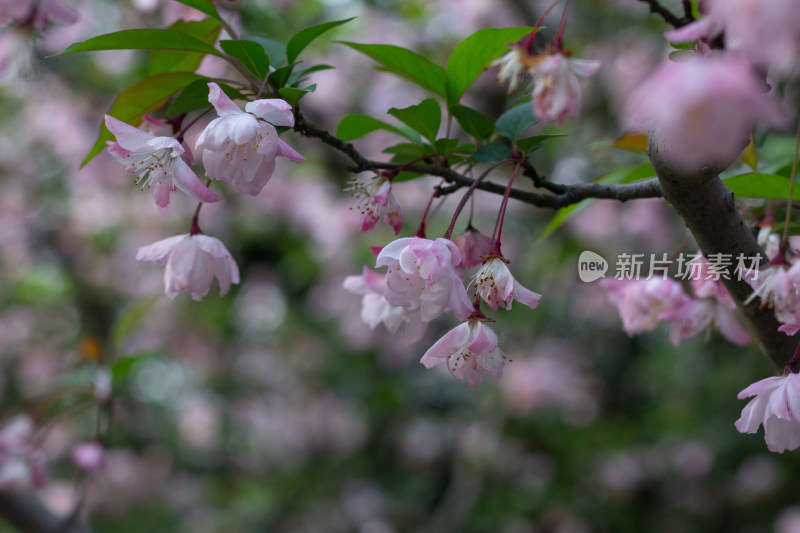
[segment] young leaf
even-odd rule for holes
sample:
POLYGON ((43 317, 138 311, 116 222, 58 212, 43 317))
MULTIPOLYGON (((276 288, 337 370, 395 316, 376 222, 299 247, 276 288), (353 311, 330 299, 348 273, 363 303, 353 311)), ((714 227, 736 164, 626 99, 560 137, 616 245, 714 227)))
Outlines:
POLYGON ((363 44, 348 42, 341 42, 349 47, 368 56, 382 65, 385 70, 404 78, 416 84, 425 89, 441 96, 445 96, 445 72, 443 68, 431 62, 427 59, 407 49, 392 45, 378 44, 363 44))
POLYGON ((215 7, 209 0, 175 0, 200 11, 209 16, 217 20, 222 21, 222 19, 215 7))
POLYGON ((539 121, 533 116, 530 103, 523 103, 512 108, 501 115, 495 123, 495 128, 497 133, 514 141, 521 137, 529 128, 539 121))
POLYGON ((120 31, 91 38, 83 42, 73 43, 55 56, 73 53, 105 50, 140 49, 183 50, 207 53, 222 57, 221 53, 212 46, 204 42, 177 31, 154 29, 134 29, 120 31))
POLYGON ((307 94, 316 90, 316 83, 303 89, 292 87, 286 87, 279 89, 279 95, 293 107, 295 107, 301 98, 307 94))
MULTIPOLYGON (((164 105, 168 97, 184 88, 197 79, 206 79, 194 73, 188 72, 170 72, 154 75, 131 86, 120 94, 107 113, 122 121, 131 124, 137 124, 145 114, 164 105)), ((102 125, 98 139, 82 163, 82 167, 93 159, 105 146, 106 141, 114 139, 113 135, 102 125)))
POLYGON ((269 72, 270 61, 262 45, 253 41, 241 40, 221 40, 219 45, 226 53, 242 62, 245 67, 259 79, 263 80, 269 72))
POLYGON ((287 85, 291 86, 295 86, 301 83, 306 80, 308 75, 312 73, 325 70, 334 69, 332 65, 320 64, 319 65, 315 65, 304 70, 292 72, 287 81, 287 85))
POLYGON ((473 155, 473 158, 480 163, 493 164, 511 158, 512 154, 510 148, 503 142, 498 141, 484 145, 478 148, 473 155))
POLYGON ((441 108, 434 98, 428 98, 419 104, 402 109, 392 108, 387 112, 418 132, 433 144, 435 143, 441 121, 441 108))
POLYGON ((510 28, 485 28, 468 37, 458 45, 450 57, 445 70, 446 88, 446 96, 449 107, 456 104, 464 93, 477 79, 491 61, 508 51, 508 43, 514 43, 533 30, 529 27, 514 27, 510 28))
POLYGON ((289 64, 294 63, 297 58, 306 47, 317 38, 326 32, 336 27, 344 24, 354 19, 355 17, 352 18, 330 22, 303 29, 294 35, 287 44, 286 51, 287 60, 289 64))
MULTIPOLYGON (((205 53, 170 50, 154 50, 151 54, 148 66, 149 75, 173 71, 195 71, 199 66, 205 56, 205 53)), ((182 33, 211 45, 215 43, 221 30, 219 22, 210 18, 197 21, 190 21, 178 20, 167 29, 182 33)))
POLYGON ((484 140, 491 136, 495 129, 494 122, 491 118, 478 111, 462 105, 455 105, 450 108, 453 115, 464 130, 467 133, 478 140, 484 140))
POLYGON ((533 136, 517 140, 515 144, 518 148, 524 152, 529 152, 538 149, 545 142, 550 139, 567 136, 565 134, 545 134, 541 135, 533 136))
MULTIPOLYGON (((207 83, 208 79, 199 79, 189 84, 171 103, 168 107, 166 111, 167 116, 171 118, 195 110, 207 108, 211 106, 208 99, 209 95, 209 89, 207 83)), ((220 84, 220 86, 224 93, 232 99, 241 99, 244 97, 237 90, 225 84, 220 84)))
MULTIPOLYGON (((750 173, 747 173, 725 179, 722 181, 736 196, 752 198, 785 199, 789 198, 790 180, 783 176, 774 174, 750 173)), ((796 187, 794 193, 794 200, 800 200, 800 188, 796 187)))
POLYGON ((359 114, 348 114, 341 120, 337 129, 337 137, 344 141, 348 141, 362 137, 367 134, 377 130, 382 130, 389 131, 408 138, 414 142, 418 142, 418 136, 416 139, 399 128, 386 123, 367 115, 359 114))

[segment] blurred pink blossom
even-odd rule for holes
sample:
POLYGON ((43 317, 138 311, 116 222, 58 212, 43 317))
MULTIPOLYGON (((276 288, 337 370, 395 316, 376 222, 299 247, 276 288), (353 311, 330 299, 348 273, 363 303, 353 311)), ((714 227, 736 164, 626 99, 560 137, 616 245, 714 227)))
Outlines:
POLYGON ((231 284, 239 284, 239 273, 236 263, 222 242, 215 238, 200 234, 187 234, 170 237, 139 249, 135 259, 142 261, 151 261, 161 265, 166 265, 164 279, 166 296, 173 298, 182 290, 190 292, 194 300, 199 300, 207 294, 215 276, 219 283, 221 296, 227 293, 231 284))
POLYGON ((11 22, 31 26, 38 31, 44 29, 48 23, 67 24, 73 24, 78 18, 77 13, 60 0, 0 0, 0 24, 7 24, 11 22))
POLYGON ((103 446, 97 442, 85 442, 77 445, 72 449, 71 457, 75 465, 79 468, 86 471, 93 471, 102 468, 105 462, 105 452, 103 446))
POLYGON ((248 102, 243 111, 226 95, 216 83, 209 82, 209 101, 215 108, 219 116, 207 125, 196 141, 196 149, 203 148, 203 163, 208 177, 234 184, 239 191, 254 196, 260 192, 273 173, 277 156, 283 156, 294 162, 301 162, 306 160, 279 137, 274 126, 292 126, 294 122, 291 106, 282 99, 264 99, 248 102))
POLYGON ((470 319, 451 330, 436 342, 423 356, 420 361, 428 369, 445 363, 448 369, 455 379, 463 382, 465 379, 470 386, 476 386, 482 383, 485 371, 495 380, 499 380, 507 358, 505 354, 499 349, 497 337, 493 331, 481 321, 476 319, 470 319))
POLYGON ((787 450, 793 450, 800 447, 800 375, 791 372, 786 375, 767 378, 752 384, 739 393, 738 398, 742 399, 755 396, 744 408, 740 417, 735 424, 738 431, 742 433, 755 433, 760 425, 764 426, 765 440, 770 451, 781 453, 787 450))
POLYGON ((678 282, 670 278, 665 279, 655 278, 648 280, 619 280, 612 278, 605 278, 598 283, 607 291, 609 301, 618 308, 623 324, 623 328, 629 336, 653 330, 661 319, 663 313, 677 308, 686 303, 689 299, 678 282))
POLYGON ((34 422, 28 415, 18 415, 6 423, 0 430, 0 489, 7 490, 26 490, 42 487, 46 480, 47 474, 44 455, 40 450, 35 440, 34 422))
POLYGON ((487 236, 472 228, 468 228, 466 232, 453 240, 461 252, 461 262, 457 265, 461 268, 468 269, 474 266, 481 265, 485 262, 485 256, 489 255, 493 241, 491 237, 487 236))
POLYGON ((401 209, 391 189, 391 181, 384 175, 366 178, 351 178, 345 191, 352 191, 351 195, 357 200, 357 208, 363 216, 361 227, 361 231, 367 232, 372 230, 378 221, 383 218, 396 234, 400 233, 402 226, 402 214, 401 209))
POLYGON ((580 111, 581 93, 580 84, 578 78, 585 78, 591 75, 600 68, 600 62, 595 60, 572 59, 561 53, 548 54, 530 68, 530 74, 536 79, 532 97, 533 113, 542 123, 549 123, 556 122, 560 126, 566 118, 577 118, 580 111))

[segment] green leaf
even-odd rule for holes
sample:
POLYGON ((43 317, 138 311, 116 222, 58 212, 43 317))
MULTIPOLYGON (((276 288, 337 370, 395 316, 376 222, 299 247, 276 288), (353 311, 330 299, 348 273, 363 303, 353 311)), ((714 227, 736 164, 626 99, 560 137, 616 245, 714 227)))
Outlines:
POLYGON ((286 61, 286 48, 284 44, 276 40, 254 35, 243 35, 242 38, 260 44, 264 49, 271 62, 270 64, 275 68, 277 68, 286 61))
POLYGON ((533 115, 530 103, 523 103, 512 108, 501 115, 495 123, 495 128, 497 133, 514 141, 521 137, 531 126, 535 125, 538 121, 533 115))
POLYGON ((175 0, 200 11, 209 16, 217 20, 222 21, 222 19, 220 15, 213 4, 208 0, 175 0))
POLYGON ((268 79, 268 83, 274 87, 279 88, 284 87, 287 83, 291 74, 292 74, 293 65, 289 65, 277 69, 271 73, 268 79))
POLYGON ((130 307, 123 311, 111 328, 109 339, 109 345, 113 352, 117 352, 122 346, 129 336, 157 302, 161 299, 161 295, 157 294, 140 300, 130 307))
POLYGON ((337 129, 337 137, 344 141, 348 141, 362 137, 367 134, 377 130, 382 130, 389 131, 408 138, 416 143, 419 140, 408 134, 401 129, 369 116, 361 114, 348 114, 341 120, 337 129))
POLYGON ((491 136, 495 128, 494 121, 489 117, 478 111, 459 104, 451 106, 451 112, 463 129, 467 133, 478 140, 484 140, 491 136))
POLYGON ((388 153, 406 157, 410 160, 423 156, 432 152, 430 145, 423 145, 411 143, 399 143, 401 144, 394 145, 383 150, 383 153, 388 153))
MULTIPOLYGON (((148 66, 149 75, 172 71, 195 71, 199 66, 205 56, 203 52, 192 52, 169 50, 154 50, 151 55, 148 66)), ((215 43, 221 30, 219 22, 210 18, 197 21, 190 21, 178 20, 167 29, 182 33, 211 45, 215 43)))
POLYGON ((152 350, 134 354, 115 360, 111 367, 112 384, 114 388, 119 387, 121 383, 134 369, 137 366, 145 361, 163 356, 162 350, 152 350))
MULTIPOLYGON (((723 182, 736 196, 752 198, 783 199, 789 199, 790 180, 782 175, 757 173, 747 173, 725 179, 723 182)), ((793 200, 800 200, 800 187, 795 187, 793 200)))
POLYGON ((212 46, 200 40, 196 39, 178 31, 155 29, 131 29, 98 36, 79 43, 73 43, 55 56, 73 53, 106 50, 137 49, 183 50, 201 52, 223 57, 222 53, 217 50, 212 46))
POLYGON ((442 67, 433 63, 424 57, 404 48, 392 45, 380 44, 363 44, 348 42, 341 42, 349 47, 368 56, 382 65, 384 69, 412 82, 425 89, 441 96, 445 96, 445 72, 442 67))
POLYGON ((292 64, 306 47, 317 38, 328 31, 334 28, 344 24, 354 19, 355 17, 326 23, 303 29, 294 35, 287 44, 286 53, 288 63, 292 64))
POLYGON ((521 150, 526 153, 537 149, 543 145, 546 141, 551 139, 566 136, 566 134, 543 134, 541 135, 533 136, 520 139, 517 140, 515 144, 521 150))
POLYGON ((456 104, 464 93, 478 78, 491 61, 508 51, 508 43, 513 43, 532 31, 532 27, 514 27, 510 28, 485 28, 468 37, 458 45, 450 57, 445 70, 446 86, 446 96, 449 107, 456 104))
POLYGON ((434 98, 428 98, 419 104, 400 109, 396 108, 389 109, 388 113, 407 125, 435 144, 441 122, 441 107, 434 98))
POLYGON ((436 153, 441 155, 446 156, 451 152, 457 148, 459 143, 458 139, 437 139, 435 142, 436 149, 436 153))
POLYGON ((323 64, 315 65, 304 70, 293 72, 289 77, 287 81, 287 85, 294 86, 306 80, 308 75, 312 73, 325 70, 333 69, 336 68, 330 65, 323 64))
MULTIPOLYGON (((153 110, 163 106, 169 96, 183 89, 196 80, 205 78, 192 72, 170 72, 154 75, 133 85, 121 93, 109 109, 108 114, 128 124, 138 124, 144 115, 153 110)), ((114 139, 103 123, 97 141, 84 160, 81 166, 84 166, 96 156, 105 146, 106 141, 114 139)))
POLYGON ((473 155, 473 158, 480 163, 493 164, 511 158, 512 154, 510 148, 503 142, 498 141, 484 145, 478 148, 473 155))
MULTIPOLYGON (((209 95, 208 80, 204 79, 199 79, 189 84, 171 103, 166 110, 167 116, 171 118, 195 110, 207 108, 211 106, 208 99, 209 95)), ((232 99, 242 99, 243 97, 239 91, 225 84, 219 84, 224 93, 232 99)))
POLYGON ((307 94, 316 91, 316 84, 312 85, 303 89, 291 87, 285 87, 278 90, 280 96, 291 105, 295 107, 301 98, 307 94))
POLYGON ((242 62, 243 65, 260 80, 265 79, 269 72, 270 61, 262 45, 253 41, 241 40, 221 40, 219 45, 226 53, 242 62))

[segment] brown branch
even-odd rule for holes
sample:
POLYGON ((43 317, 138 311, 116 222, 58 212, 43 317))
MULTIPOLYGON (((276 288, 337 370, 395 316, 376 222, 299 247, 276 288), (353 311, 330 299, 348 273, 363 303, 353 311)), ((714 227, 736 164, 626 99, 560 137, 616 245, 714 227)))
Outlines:
POLYGON ((679 17, 675 15, 670 11, 661 5, 658 0, 638 0, 647 4, 648 4, 651 13, 658 14, 669 24, 676 28, 684 26, 695 20, 691 12, 691 6, 688 2, 684 1, 683 5, 684 11, 684 17, 679 17))
POLYGON ((0 516, 6 521, 22 533, 91 533, 87 529, 58 517, 52 513, 34 496, 29 494, 0 491, 0 516))

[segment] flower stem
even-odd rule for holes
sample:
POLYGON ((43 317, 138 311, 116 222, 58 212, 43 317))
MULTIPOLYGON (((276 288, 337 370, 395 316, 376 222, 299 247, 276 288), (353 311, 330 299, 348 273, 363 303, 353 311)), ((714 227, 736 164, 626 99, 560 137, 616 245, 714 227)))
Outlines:
POLYGON ((800 357, 800 342, 799 342, 792 357, 785 367, 784 374, 788 371, 792 373, 798 373, 798 357, 800 357))
POLYGON ((467 201, 471 196, 477 186, 493 169, 510 160, 506 159, 492 165, 488 168, 479 176, 474 180, 461 199, 455 211, 450 224, 444 236, 445 239, 450 239, 454 230, 454 227, 458 217, 463 209, 467 201))
POLYGON ((501 257, 500 249, 501 235, 508 201, 513 182, 517 172, 523 160, 518 160, 511 174, 503 199, 501 208, 493 232, 493 245, 490 253, 499 255, 501 257))
POLYGON ((184 136, 188 129, 198 121, 212 110, 212 108, 209 108, 195 118, 188 124, 182 128, 176 136, 176 140, 180 143, 182 143, 184 139, 184 136))
POLYGON ((791 214, 793 203, 793 195, 795 182, 797 174, 798 160, 798 156, 800 153, 800 118, 798 121, 796 142, 791 174, 789 196, 787 203, 783 234, 780 246, 780 252, 784 254, 788 248, 789 227, 791 219, 791 214))
POLYGON ((535 36, 535 34, 538 30, 543 22, 545 18, 549 13, 561 0, 553 0, 551 3, 540 16, 536 22, 534 26, 534 30, 529 36, 532 40, 531 36, 535 36))
POLYGON ((571 4, 571 0, 567 0, 562 16, 559 27, 557 35, 555 44, 556 50, 561 51, 563 48, 563 35, 565 28, 568 15, 571 4))
POLYGON ((437 193, 436 189, 445 183, 445 179, 442 179, 439 184, 434 190, 430 197, 424 210, 421 219, 420 224, 417 230, 413 235, 424 239, 426 235, 425 231, 426 225, 426 220, 434 199, 437 197, 437 193))

